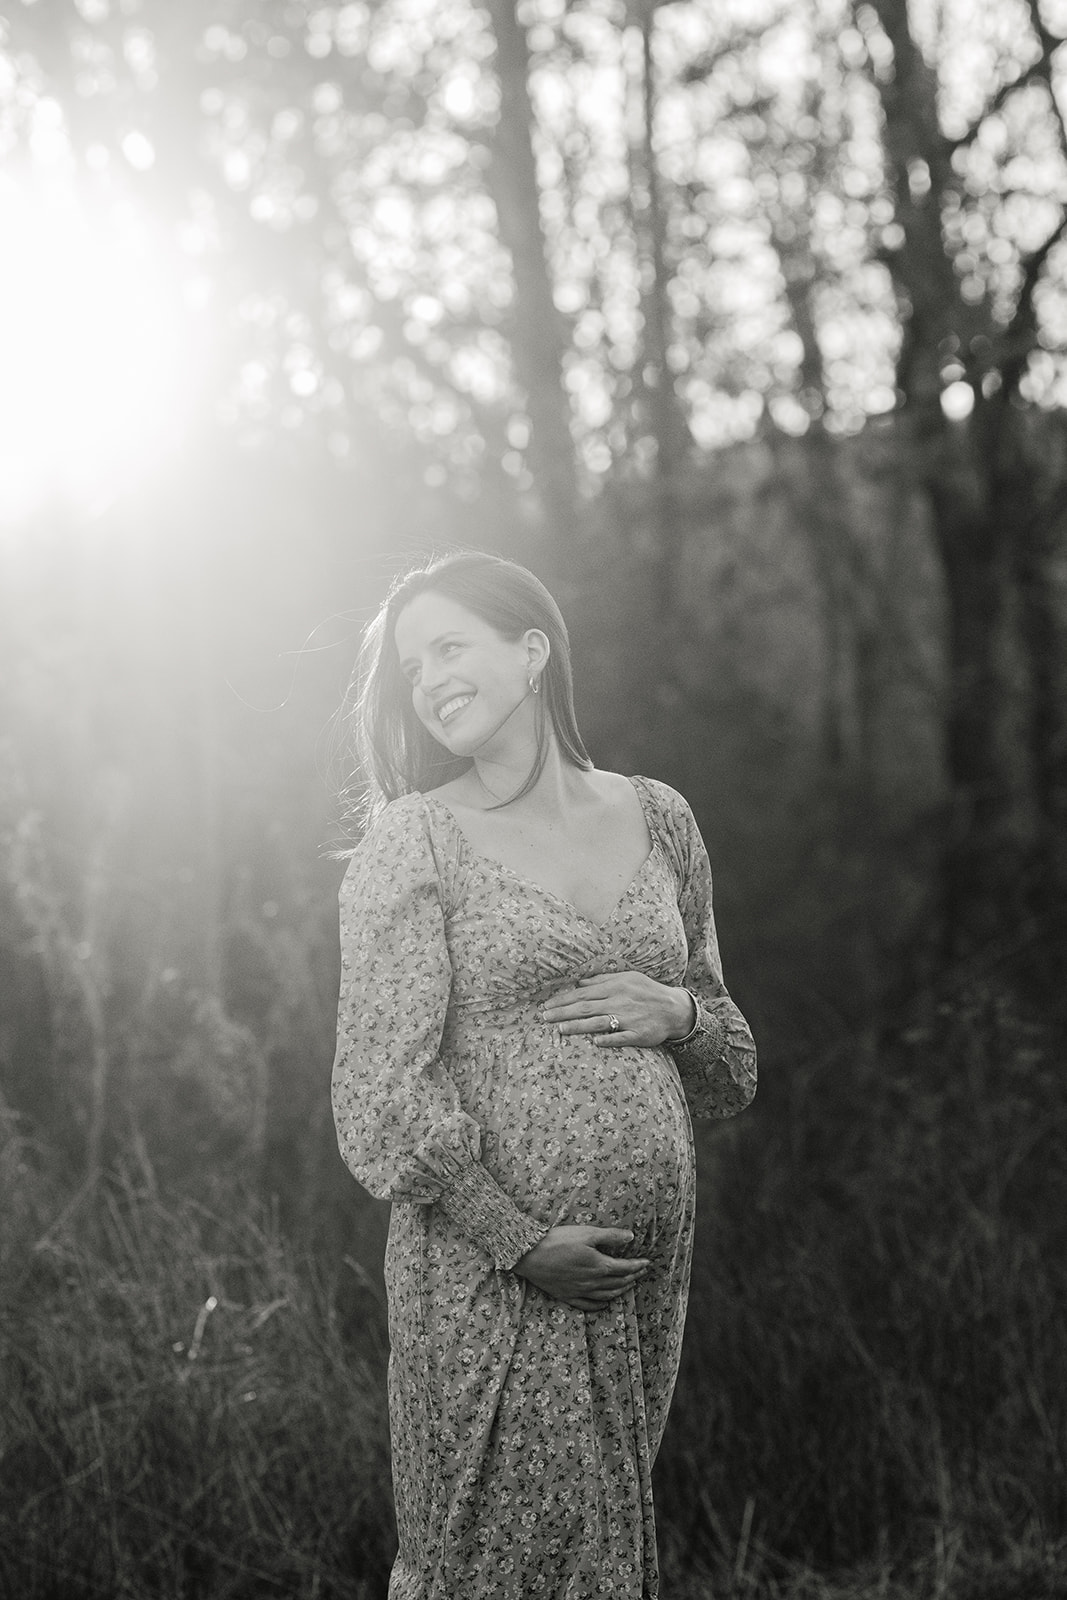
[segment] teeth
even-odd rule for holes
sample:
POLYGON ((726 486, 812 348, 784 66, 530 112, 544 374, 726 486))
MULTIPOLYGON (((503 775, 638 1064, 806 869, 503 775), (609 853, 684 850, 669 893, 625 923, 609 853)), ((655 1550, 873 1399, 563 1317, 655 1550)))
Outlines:
POLYGON ((440 707, 437 713, 438 719, 443 723, 473 700, 473 695, 468 694, 454 697, 440 707))

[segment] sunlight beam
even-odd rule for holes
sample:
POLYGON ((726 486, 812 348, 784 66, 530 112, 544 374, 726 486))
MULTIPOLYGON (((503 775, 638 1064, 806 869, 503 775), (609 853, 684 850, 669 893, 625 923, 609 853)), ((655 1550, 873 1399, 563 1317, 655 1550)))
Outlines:
POLYGON ((0 522, 18 522, 43 504, 61 498, 91 515, 166 453, 179 427, 191 375, 184 303, 146 219, 126 200, 99 202, 69 174, 28 170, 18 179, 0 175, 0 522))

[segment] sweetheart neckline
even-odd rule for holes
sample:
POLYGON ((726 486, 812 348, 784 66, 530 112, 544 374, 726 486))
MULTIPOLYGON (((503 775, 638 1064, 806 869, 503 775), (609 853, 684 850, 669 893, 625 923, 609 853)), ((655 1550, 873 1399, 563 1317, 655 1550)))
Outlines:
POLYGON ((421 798, 446 814, 449 823, 458 836, 461 845, 475 862, 487 869, 496 869, 512 880, 565 908, 573 915, 598 932, 604 932, 617 917, 657 853, 658 843, 641 790, 633 778, 628 778, 636 793, 648 827, 651 844, 648 852, 603 921, 597 921, 584 913, 570 900, 530 877, 519 872, 498 858, 478 849, 468 837, 449 806, 431 793, 424 793, 421 798))

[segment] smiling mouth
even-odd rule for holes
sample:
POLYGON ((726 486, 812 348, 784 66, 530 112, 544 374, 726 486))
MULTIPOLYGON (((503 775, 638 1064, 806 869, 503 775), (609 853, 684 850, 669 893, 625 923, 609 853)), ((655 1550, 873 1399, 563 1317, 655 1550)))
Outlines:
POLYGON ((444 724, 455 718, 471 701, 475 697, 471 694, 464 694, 452 698, 446 702, 437 710, 436 714, 439 721, 444 724))

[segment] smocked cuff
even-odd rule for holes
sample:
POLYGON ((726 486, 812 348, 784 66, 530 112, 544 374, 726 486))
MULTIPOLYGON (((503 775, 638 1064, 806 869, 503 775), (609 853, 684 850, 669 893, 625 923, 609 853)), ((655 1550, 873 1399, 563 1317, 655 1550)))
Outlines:
POLYGON ((451 1180, 436 1202, 440 1208, 461 1231, 484 1248, 498 1270, 509 1270, 546 1235, 549 1229, 520 1209, 500 1187, 481 1163, 476 1161, 457 1166, 451 1180))
POLYGON ((714 1010, 699 1001, 700 1024, 690 1040, 673 1042, 670 1046, 691 1113, 694 1117, 719 1119, 734 1116, 750 1103, 756 1091, 756 1051, 747 1023, 728 999, 714 1010))
POLYGON ((709 1064, 725 1059, 729 1038, 726 1026, 721 1016, 704 1005, 692 990, 687 990, 694 1002, 696 1011, 693 1027, 683 1038, 666 1040, 668 1048, 687 1059, 709 1064))

